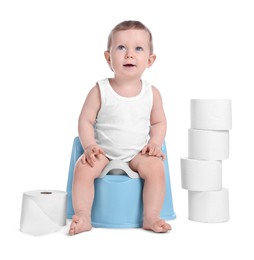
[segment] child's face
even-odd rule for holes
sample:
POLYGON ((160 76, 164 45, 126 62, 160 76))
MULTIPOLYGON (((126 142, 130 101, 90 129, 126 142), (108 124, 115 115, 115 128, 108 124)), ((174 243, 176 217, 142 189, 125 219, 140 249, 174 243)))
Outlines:
POLYGON ((105 52, 105 57, 110 67, 114 72, 115 76, 127 78, 126 77, 140 78, 145 69, 151 66, 154 61, 156 57, 154 54, 150 54, 150 50, 149 33, 144 30, 130 29, 131 30, 118 31, 112 35, 112 41, 111 45, 110 50, 105 52))

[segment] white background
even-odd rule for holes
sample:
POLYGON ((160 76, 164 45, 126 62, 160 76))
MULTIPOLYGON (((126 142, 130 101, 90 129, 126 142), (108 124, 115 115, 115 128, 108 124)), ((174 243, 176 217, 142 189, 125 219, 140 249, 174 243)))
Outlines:
POLYGON ((253 259, 253 221, 254 217, 253 202, 254 197, 253 186, 253 135, 254 131, 253 116, 254 106, 252 89, 254 85, 254 14, 253 1, 241 0, 213 0, 144 1, 130 0, 85 1, 25 0, 21 1, 3 0, 0 4, 0 106, 1 197, 1 254, 5 254, 5 259, 69 259, 83 258, 96 259, 146 259, 147 257, 159 259, 219 259, 229 259, 234 256, 239 259, 253 259), (168 150, 174 206, 177 216, 176 220, 170 222, 173 228, 170 233, 160 235, 138 229, 94 229, 90 232, 71 237, 66 235, 68 226, 56 233, 39 237, 35 237, 21 233, 19 227, 22 193, 29 190, 42 189, 65 190, 72 142, 77 133, 77 121, 80 110, 87 93, 98 79, 113 76, 103 57, 109 31, 118 23, 127 19, 140 20, 149 27, 153 34, 157 59, 154 65, 145 73, 144 78, 151 81, 161 91, 168 120, 168 131, 166 139, 168 150), (190 125, 189 104, 191 98, 223 98, 232 99, 233 109, 233 128, 230 132, 230 159, 223 162, 223 186, 229 189, 230 201, 230 222, 214 224, 204 224, 188 220, 187 191, 181 188, 180 169, 180 158, 187 156, 187 131, 190 125))

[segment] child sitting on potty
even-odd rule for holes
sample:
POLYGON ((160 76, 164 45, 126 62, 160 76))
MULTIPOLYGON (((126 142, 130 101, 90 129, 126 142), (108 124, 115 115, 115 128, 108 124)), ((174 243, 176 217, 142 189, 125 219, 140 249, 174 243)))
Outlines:
POLYGON ((128 162, 131 169, 137 172, 144 181, 143 196, 143 228, 157 232, 168 232, 172 227, 159 217, 163 204, 166 186, 163 161, 165 157, 161 150, 166 132, 166 119, 159 90, 141 78, 145 69, 151 67, 157 57, 153 52, 152 36, 150 30, 139 21, 124 21, 114 27, 109 35, 107 49, 104 54, 106 60, 115 77, 98 81, 88 94, 81 111, 79 119, 78 129, 80 141, 84 149, 84 153, 75 164, 72 196, 75 214, 70 225, 69 235, 73 235, 82 232, 91 230, 91 211, 94 195, 94 181, 100 174, 109 161, 117 159, 128 162))

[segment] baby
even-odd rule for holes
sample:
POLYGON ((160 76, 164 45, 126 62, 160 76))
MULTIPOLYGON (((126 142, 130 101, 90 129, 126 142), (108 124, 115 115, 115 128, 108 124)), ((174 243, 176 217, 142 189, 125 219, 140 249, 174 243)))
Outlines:
POLYGON ((70 225, 69 235, 73 235, 82 232, 91 230, 91 211, 94 195, 94 181, 100 174, 109 161, 119 159, 129 163, 129 167, 138 173, 144 181, 143 196, 143 228, 157 232, 166 232, 172 229, 170 225, 160 218, 160 212, 162 208, 165 194, 165 178, 163 161, 165 157, 161 150, 166 132, 166 119, 160 93, 157 88, 141 78, 146 68, 150 68, 156 59, 153 49, 152 35, 148 28, 138 21, 124 21, 114 27, 109 35, 107 49, 104 54, 106 61, 114 74, 113 78, 100 80, 90 91, 85 101, 80 114, 78 128, 79 136, 84 152, 75 165, 72 196, 75 214, 70 225))

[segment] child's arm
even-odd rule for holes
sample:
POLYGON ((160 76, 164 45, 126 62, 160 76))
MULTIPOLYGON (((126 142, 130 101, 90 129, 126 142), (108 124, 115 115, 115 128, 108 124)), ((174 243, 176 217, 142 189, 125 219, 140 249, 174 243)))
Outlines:
POLYGON ((97 155, 100 153, 104 154, 104 152, 96 143, 94 133, 94 126, 96 119, 97 114, 100 108, 101 103, 100 98, 100 92, 98 86, 96 86, 92 88, 88 94, 81 111, 78 122, 78 130, 80 141, 85 152, 85 158, 82 158, 82 162, 85 163, 85 159, 92 167, 94 164, 96 154, 97 155))
POLYGON ((153 105, 150 118, 150 125, 151 123, 150 132, 150 139, 148 145, 145 146, 142 150, 142 154, 148 153, 150 155, 161 157, 164 159, 165 157, 161 151, 161 147, 165 138, 167 126, 166 116, 165 115, 163 107, 162 100, 159 90, 154 87, 152 88, 153 92, 153 105))

